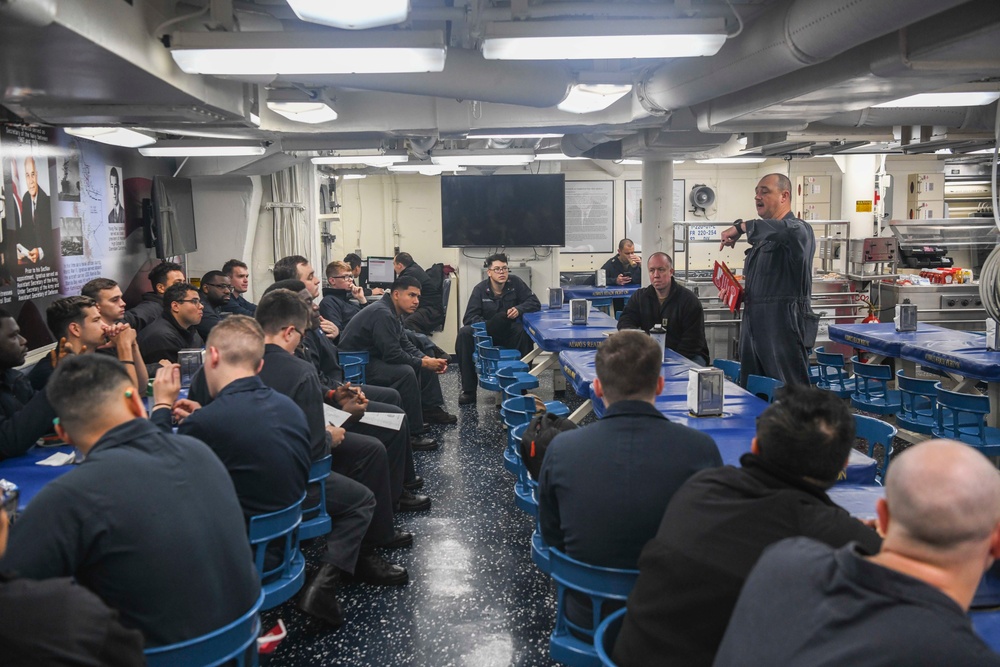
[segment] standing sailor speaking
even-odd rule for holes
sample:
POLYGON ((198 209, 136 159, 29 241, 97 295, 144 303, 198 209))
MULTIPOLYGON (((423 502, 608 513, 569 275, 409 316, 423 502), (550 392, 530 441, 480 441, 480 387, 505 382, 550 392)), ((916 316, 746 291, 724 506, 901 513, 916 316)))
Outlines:
POLYGON ((739 221, 722 232, 720 248, 731 247, 745 233, 751 246, 747 252, 744 267, 745 308, 742 321, 739 348, 741 367, 741 384, 745 385, 749 374, 762 375, 782 380, 786 384, 808 384, 808 354, 815 341, 819 318, 810 309, 813 257, 815 250, 815 240, 812 228, 791 213, 791 182, 783 174, 769 174, 761 179, 755 189, 755 202, 759 220, 739 221))

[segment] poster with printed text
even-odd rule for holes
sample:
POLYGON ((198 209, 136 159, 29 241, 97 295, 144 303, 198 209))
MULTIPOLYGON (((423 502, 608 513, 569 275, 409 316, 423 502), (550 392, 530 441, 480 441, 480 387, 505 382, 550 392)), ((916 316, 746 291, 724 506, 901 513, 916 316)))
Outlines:
MULTIPOLYGON (((625 184, 625 220, 626 226, 625 237, 633 240, 636 251, 642 252, 642 231, 641 227, 642 221, 642 180, 627 180, 625 184)), ((672 222, 683 222, 685 213, 685 179, 673 179, 672 208, 672 222)))

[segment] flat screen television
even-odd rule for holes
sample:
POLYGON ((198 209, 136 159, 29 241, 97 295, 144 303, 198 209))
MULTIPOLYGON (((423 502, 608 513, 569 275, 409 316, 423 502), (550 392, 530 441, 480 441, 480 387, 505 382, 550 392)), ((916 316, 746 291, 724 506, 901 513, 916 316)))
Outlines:
POLYGON ((442 219, 442 246, 447 247, 551 246, 560 247, 565 246, 565 183, 563 174, 536 175, 446 176, 441 177, 442 219))
POLYGON ((154 176, 151 191, 151 218, 150 231, 157 258, 165 259, 197 250, 196 229, 193 204, 192 185, 191 179, 154 176))

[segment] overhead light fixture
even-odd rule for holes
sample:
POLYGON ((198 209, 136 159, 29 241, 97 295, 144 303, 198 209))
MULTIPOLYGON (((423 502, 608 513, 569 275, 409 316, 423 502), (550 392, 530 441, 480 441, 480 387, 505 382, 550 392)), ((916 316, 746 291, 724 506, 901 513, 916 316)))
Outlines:
POLYGON ((482 46, 483 58, 506 60, 587 60, 596 59, 671 58, 715 55, 726 41, 727 35, 724 18, 712 19, 678 19, 656 20, 635 19, 595 21, 580 20, 558 21, 527 21, 495 22, 488 25, 482 46))
POLYGON ((293 88, 282 88, 268 91, 267 107, 276 113, 296 122, 315 124, 333 121, 337 119, 338 115, 331 102, 321 91, 305 91, 293 88))
POLYGON ((580 156, 568 156, 560 152, 555 153, 535 153, 535 161, 555 161, 578 160, 585 160, 590 158, 580 156))
POLYGON ((441 31, 393 31, 362 33, 319 31, 303 32, 176 32, 170 38, 170 53, 179 67, 187 73, 238 76, 275 76, 285 74, 346 74, 440 72, 445 67, 446 45, 441 31))
POLYGON ((350 173, 346 174, 342 174, 341 177, 344 180, 357 180, 364 179, 368 176, 365 174, 350 173))
POLYGON ((535 160, 535 153, 530 150, 521 150, 503 149, 505 150, 481 151, 452 151, 446 150, 434 151, 431 157, 431 163, 445 167, 454 166, 521 166, 526 165, 535 160))
POLYGON ((155 145, 138 148, 141 155, 148 157, 193 157, 197 156, 216 157, 227 157, 263 155, 267 149, 260 141, 222 140, 207 140, 203 141, 189 140, 160 140, 155 145))
POLYGON ((721 157, 723 158, 700 159, 695 162, 699 164, 758 164, 763 162, 767 159, 764 157, 721 157))
POLYGON ((318 165, 366 165, 372 167, 387 167, 394 164, 406 162, 409 156, 404 152, 401 151, 397 153, 392 154, 382 153, 358 154, 345 152, 330 156, 323 156, 310 158, 312 163, 318 165))
POLYGON ((156 138, 147 134, 126 128, 116 127, 74 127, 63 129, 67 134, 114 146, 133 148, 150 145, 156 143, 156 138))
POLYGON ((1000 99, 1000 92, 942 92, 938 93, 921 93, 875 105, 875 108, 926 107, 950 107, 981 106, 990 104, 1000 99))
POLYGON ((430 163, 410 163, 404 164, 392 165, 388 167, 388 171, 394 173, 417 173, 423 175, 430 176, 441 175, 444 171, 453 172, 461 172, 466 170, 466 167, 445 166, 437 165, 430 163))
POLYGON ((343 29, 360 30, 398 24, 407 19, 410 7, 409 0, 365 0, 361 3, 357 0, 288 0, 289 6, 301 20, 343 29))
POLYGON ((504 140, 561 138, 565 135, 561 133, 557 134, 551 133, 471 133, 467 135, 467 139, 499 139, 504 140))
POLYGON ((576 84, 571 87, 569 92, 565 99, 556 106, 563 111, 580 114, 596 112, 607 108, 629 93, 632 89, 632 85, 610 84, 576 84))
POLYGON ((684 160, 673 160, 672 163, 676 165, 678 164, 682 164, 686 161, 684 160))

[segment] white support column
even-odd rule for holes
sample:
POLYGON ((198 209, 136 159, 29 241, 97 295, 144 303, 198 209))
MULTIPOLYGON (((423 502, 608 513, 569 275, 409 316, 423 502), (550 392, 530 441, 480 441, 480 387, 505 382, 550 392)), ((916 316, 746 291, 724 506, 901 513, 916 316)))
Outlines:
POLYGON ((671 159, 664 160, 644 160, 642 167, 642 254, 644 258, 657 251, 662 251, 674 256, 674 232, 672 216, 673 204, 673 164, 671 159))
POLYGON ((841 155, 834 159, 843 172, 841 204, 841 218, 850 221, 850 238, 866 238, 874 235, 874 212, 857 212, 857 201, 870 201, 874 200, 875 174, 878 167, 877 155, 841 155))

